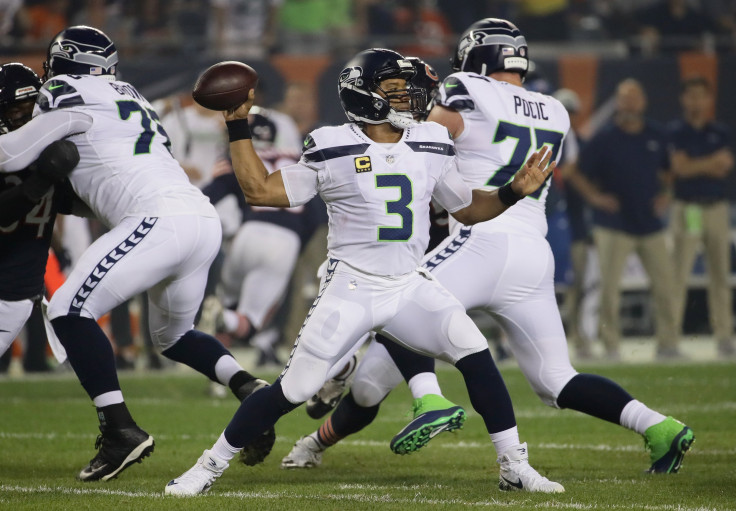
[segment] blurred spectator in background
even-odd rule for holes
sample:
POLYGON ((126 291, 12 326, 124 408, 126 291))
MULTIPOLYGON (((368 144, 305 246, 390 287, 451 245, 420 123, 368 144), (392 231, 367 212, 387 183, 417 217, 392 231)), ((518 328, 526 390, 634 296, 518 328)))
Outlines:
MULTIPOLYGON (((573 345, 579 358, 587 359, 592 357, 590 341, 586 334, 581 330, 582 310, 581 304, 585 294, 585 277, 587 268, 588 250, 591 240, 589 212, 584 200, 575 187, 568 184, 564 185, 565 203, 570 235, 570 245, 569 252, 572 277, 563 302, 565 325, 568 339, 573 345)), ((580 147, 578 138, 574 129, 575 123, 573 122, 563 144, 562 153, 558 166, 560 175, 563 181, 577 171, 580 147)), ((579 96, 570 89, 563 88, 554 92, 553 96, 561 102, 570 115, 572 120, 579 111, 581 106, 579 96)))
POLYGON ((212 11, 209 34, 209 38, 213 43, 214 48, 218 55, 239 55, 253 57, 263 57, 271 52, 276 42, 276 31, 279 13, 283 0, 210 0, 212 11))
POLYGON ((675 317, 672 257, 668 250, 663 218, 667 205, 667 197, 664 192, 663 171, 668 168, 666 136, 665 130, 645 117, 647 101, 642 85, 632 78, 619 83, 616 92, 616 110, 613 123, 594 135, 582 151, 580 161, 581 173, 576 173, 578 187, 595 208, 593 235, 600 263, 601 293, 599 332, 609 359, 620 359, 620 281, 627 257, 633 250, 637 253, 649 277, 656 313, 657 359, 681 358, 678 345, 677 322, 675 317))
POLYGON ((170 139, 172 154, 182 166, 193 184, 200 188, 210 182, 217 162, 227 150, 227 140, 224 120, 220 112, 206 109, 195 103, 191 98, 191 92, 180 94, 173 104, 172 110, 162 118, 162 123, 170 139))
POLYGON ((544 41, 564 41, 569 39, 570 29, 568 25, 569 5, 569 0, 518 0, 519 12, 516 20, 518 25, 530 39, 544 41))
POLYGON ((421 57, 436 56, 444 57, 451 52, 450 45, 455 43, 454 35, 451 27, 446 17, 438 8, 436 0, 416 0, 408 2, 405 5, 396 9, 395 16, 397 34, 412 35, 410 42, 399 46, 398 51, 405 55, 416 55, 421 57))
POLYGON ((356 33, 357 25, 352 0, 284 0, 279 15, 279 42, 283 45, 282 50, 287 53, 298 54, 328 54, 333 50, 341 52, 347 51, 352 52, 352 45, 358 43, 360 34, 356 33))
POLYGON ((727 197, 727 177, 733 168, 734 160, 730 146, 732 142, 728 126, 710 119, 713 106, 713 92, 710 83, 705 78, 693 78, 683 82, 680 100, 684 117, 670 125, 671 155, 671 170, 674 183, 674 199, 671 228, 674 240, 676 315, 680 333, 687 304, 688 282, 699 247, 702 243, 707 264, 708 280, 707 290, 711 324, 720 355, 733 355, 736 351, 733 343, 732 294, 730 282, 730 244, 729 203, 727 197))
POLYGON ((688 0, 664 0, 650 7, 642 9, 637 16, 640 23, 639 31, 642 54, 649 55, 662 51, 677 51, 703 49, 704 39, 705 34, 713 35, 715 31, 715 24, 698 9, 691 6, 688 0))
POLYGON ((287 85, 283 100, 277 108, 281 112, 292 118, 296 124, 302 141, 309 132, 317 127, 318 117, 318 99, 315 90, 314 85, 306 82, 292 82, 287 85))
POLYGON ((16 13, 16 28, 23 33, 23 43, 30 45, 41 45, 46 46, 48 41, 69 24, 68 13, 70 5, 70 0, 25 0, 16 13))

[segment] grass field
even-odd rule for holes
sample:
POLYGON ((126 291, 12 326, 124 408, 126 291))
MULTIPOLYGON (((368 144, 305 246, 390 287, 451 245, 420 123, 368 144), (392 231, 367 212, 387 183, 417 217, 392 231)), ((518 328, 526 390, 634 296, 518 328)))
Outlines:
POLYGON ((514 402, 522 440, 528 441, 532 466, 567 487, 565 494, 552 496, 498 491, 498 470, 490 443, 479 416, 472 411, 458 373, 444 365, 438 373, 447 397, 467 407, 469 418, 463 431, 440 435, 421 451, 402 458, 391 453, 387 443, 408 420, 410 397, 405 385, 387 398, 374 425, 326 452, 321 468, 303 471, 283 471, 278 465, 295 440, 319 427, 300 407, 277 424, 278 440, 271 455, 263 465, 253 468, 234 463, 206 496, 184 499, 163 497, 164 484, 190 467, 205 448, 211 446, 235 410, 235 398, 220 400, 208 398, 203 378, 181 371, 121 374, 121 381, 129 406, 140 425, 157 439, 154 455, 122 473, 119 479, 104 483, 80 483, 73 478, 94 453, 96 422, 95 410, 72 374, 47 378, 0 381, 0 509, 17 510, 201 509, 226 510, 399 510, 480 508, 485 509, 594 509, 675 511, 736 510, 736 364, 707 363, 683 365, 627 365, 594 367, 594 371, 614 379, 647 404, 688 423, 694 429, 697 439, 678 475, 644 475, 649 460, 640 437, 634 433, 575 412, 550 409, 539 402, 516 367, 502 369, 514 402))

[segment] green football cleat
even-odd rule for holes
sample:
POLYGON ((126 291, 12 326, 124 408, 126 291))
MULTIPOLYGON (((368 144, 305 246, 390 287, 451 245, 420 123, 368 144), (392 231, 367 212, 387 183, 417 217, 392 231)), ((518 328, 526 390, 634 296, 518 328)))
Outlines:
POLYGON ((452 431, 462 428, 466 417, 464 409, 439 395, 429 394, 414 400, 413 405, 414 419, 395 436, 390 443, 391 450, 397 454, 408 454, 414 452, 423 447, 435 436, 444 431, 452 431))
POLYGON ((691 428, 671 417, 667 417, 665 420, 648 428, 644 433, 645 447, 649 450, 652 464, 647 473, 677 473, 680 469, 685 452, 688 451, 695 438, 691 428))

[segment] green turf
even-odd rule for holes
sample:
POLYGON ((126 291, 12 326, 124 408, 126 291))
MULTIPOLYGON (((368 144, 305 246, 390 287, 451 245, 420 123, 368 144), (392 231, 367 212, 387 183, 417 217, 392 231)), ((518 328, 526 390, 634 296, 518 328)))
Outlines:
POLYGON ((322 467, 305 471, 283 471, 278 465, 295 440, 319 426, 301 408, 279 421, 275 449, 263 465, 251 469, 234 462, 206 496, 189 499, 163 497, 165 483, 190 467, 205 448, 211 445, 227 423, 236 406, 234 398, 215 400, 206 396, 206 383, 198 376, 177 372, 154 375, 121 374, 121 382, 131 410, 140 425, 157 439, 153 456, 123 472, 119 479, 104 483, 79 483, 73 477, 92 456, 97 424, 93 407, 73 376, 25 380, 0 380, 0 509, 17 510, 201 509, 224 510, 407 510, 476 508, 485 509, 622 509, 677 511, 736 510, 736 364, 606 366, 596 367, 595 372, 615 379, 640 400, 689 424, 697 438, 678 475, 644 475, 649 462, 640 436, 619 427, 572 412, 555 410, 541 405, 516 367, 502 370, 514 400, 522 441, 528 441, 532 466, 567 487, 565 494, 553 496, 502 492, 497 489, 498 472, 491 445, 479 416, 471 409, 459 374, 444 366, 438 373, 446 396, 467 408, 469 416, 463 431, 440 435, 421 451, 408 456, 395 456, 389 449, 390 438, 409 421, 411 399, 404 385, 386 400, 374 425, 326 452, 322 467))

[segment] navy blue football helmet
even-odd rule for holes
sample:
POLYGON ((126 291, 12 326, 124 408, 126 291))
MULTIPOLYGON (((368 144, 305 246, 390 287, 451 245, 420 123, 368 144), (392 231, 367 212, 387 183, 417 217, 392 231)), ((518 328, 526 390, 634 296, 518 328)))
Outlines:
POLYGON ((43 65, 44 69, 44 81, 57 75, 67 74, 76 75, 108 75, 115 76, 117 70, 118 58, 116 47, 110 38, 100 30, 87 26, 80 25, 66 28, 55 36, 48 47, 46 60, 43 65))
POLYGON ((30 68, 20 63, 10 63, 0 66, 0 131, 12 131, 27 123, 32 118, 33 107, 42 83, 37 74, 30 68))
POLYGON ((338 90, 342 106, 348 118, 353 122, 375 124, 389 122, 397 128, 405 128, 414 122, 413 114, 421 112, 426 103, 426 98, 422 101, 424 90, 414 87, 411 82, 415 74, 415 69, 411 62, 395 51, 387 49, 374 48, 360 52, 346 64, 339 77, 338 90), (407 88, 400 91, 386 91, 380 88, 380 82, 392 78, 404 78, 407 82, 407 88), (410 105, 409 110, 397 111, 390 105, 390 99, 408 96, 410 105), (383 96, 376 92, 380 90, 383 96))
POLYGON ((451 59, 451 66, 454 71, 474 72, 485 76, 497 71, 509 71, 518 72, 523 79, 529 67, 528 52, 528 47, 524 36, 514 24, 506 20, 495 18, 486 18, 473 23, 460 37, 455 53, 451 59))
POLYGON ((419 120, 425 120, 433 105, 433 101, 439 90, 440 78, 435 68, 420 58, 416 57, 406 57, 411 62, 415 69, 415 75, 412 79, 412 85, 425 91, 424 105, 418 105, 419 109, 423 111, 419 116, 419 120))

